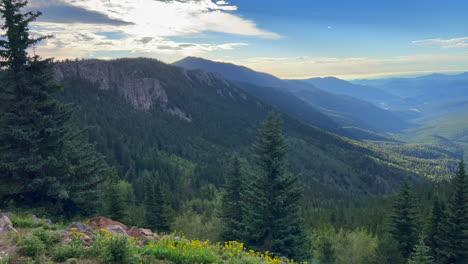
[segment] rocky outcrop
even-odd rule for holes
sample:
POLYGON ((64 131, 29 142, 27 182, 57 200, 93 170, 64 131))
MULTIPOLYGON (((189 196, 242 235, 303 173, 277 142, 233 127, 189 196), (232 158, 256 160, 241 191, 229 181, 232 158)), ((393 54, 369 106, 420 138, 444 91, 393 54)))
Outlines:
POLYGON ((109 62, 97 60, 85 60, 78 62, 65 62, 56 64, 54 70, 55 78, 59 81, 63 81, 67 79, 82 79, 88 81, 103 90, 114 90, 123 97, 131 104, 137 108, 148 110, 155 104, 165 107, 169 101, 166 92, 158 79, 149 77, 138 73, 135 68, 133 72, 129 72, 120 68, 109 62))

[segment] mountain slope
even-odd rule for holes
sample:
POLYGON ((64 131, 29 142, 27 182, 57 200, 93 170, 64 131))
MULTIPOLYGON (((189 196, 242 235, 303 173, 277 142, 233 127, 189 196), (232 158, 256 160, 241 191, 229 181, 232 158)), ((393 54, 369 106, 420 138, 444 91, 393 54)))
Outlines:
MULTIPOLYGON (((225 80, 216 74, 170 66, 151 59, 121 59, 113 61, 90 60, 79 62, 61 63, 56 66, 56 76, 65 86, 63 99, 76 105, 77 110, 76 119, 83 127, 91 127, 87 133, 92 141, 97 143, 98 150, 107 156, 108 161, 117 168, 120 176, 135 184, 139 184, 139 179, 148 175, 156 177, 166 185, 168 195, 176 208, 181 199, 193 197, 213 184, 219 186, 223 181, 222 175, 232 154, 238 152, 249 161, 252 157, 250 149, 256 137, 259 123, 274 108, 246 92, 231 82, 225 80)), ((407 157, 369 148, 362 144, 331 134, 283 114, 284 128, 290 148, 289 159, 291 170, 300 175, 308 196, 331 191, 350 194, 372 194, 393 192, 402 180, 409 175, 415 182, 423 182, 424 177, 430 175, 443 176, 449 173, 456 162, 446 158, 440 167, 431 166, 438 161, 407 157)))
MULTIPOLYGON (((189 69, 200 69, 211 72, 217 72, 227 79, 245 83, 249 82, 257 86, 276 87, 284 91, 293 93, 300 98, 305 99, 304 93, 309 94, 309 99, 315 96, 320 96, 320 100, 303 100, 305 101, 344 127, 351 126, 373 131, 378 132, 394 132, 406 128, 408 124, 391 113, 367 102, 352 97, 334 94, 317 88, 314 86, 305 82, 282 80, 271 75, 254 71, 245 67, 227 63, 216 62, 198 58, 189 57, 173 64, 179 66, 189 69), (369 112, 373 113, 373 117, 367 118, 369 112), (365 115, 361 109, 365 109, 365 115), (388 119, 388 123, 383 121, 388 119), (321 100, 326 99, 326 101, 321 100)), ((287 107, 280 108, 284 111, 287 107)))
POLYGON ((215 72, 223 75, 226 79, 236 81, 238 86, 242 88, 249 93, 270 104, 277 107, 282 111, 298 119, 328 131, 346 136, 352 136, 341 128, 341 126, 326 115, 298 98, 291 93, 279 87, 283 82, 275 77, 267 74, 254 72, 247 68, 225 63, 218 63, 202 59, 191 57, 187 57, 186 59, 173 63, 173 65, 189 69, 201 69, 208 72, 215 72), (260 83, 263 85, 258 85, 260 83))

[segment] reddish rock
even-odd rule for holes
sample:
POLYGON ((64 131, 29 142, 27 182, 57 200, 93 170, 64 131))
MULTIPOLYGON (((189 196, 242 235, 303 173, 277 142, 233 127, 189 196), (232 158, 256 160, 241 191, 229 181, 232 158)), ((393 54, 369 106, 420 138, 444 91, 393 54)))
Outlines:
POLYGON ((106 229, 107 227, 116 225, 119 226, 126 231, 129 230, 127 226, 121 223, 108 218, 102 217, 96 217, 94 218, 88 219, 88 220, 84 222, 88 222, 91 224, 95 225, 97 228, 102 229, 106 229))
POLYGON ((126 233, 131 237, 142 239, 148 239, 155 238, 156 235, 150 230, 136 227, 133 227, 126 233))

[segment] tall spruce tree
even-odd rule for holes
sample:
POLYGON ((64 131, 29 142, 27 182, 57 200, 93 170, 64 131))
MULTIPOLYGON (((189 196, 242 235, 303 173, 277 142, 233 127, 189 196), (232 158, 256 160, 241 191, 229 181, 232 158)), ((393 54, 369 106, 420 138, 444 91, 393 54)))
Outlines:
POLYGON ((286 142, 281 130, 281 118, 271 112, 260 128, 256 143, 253 148, 258 171, 252 176, 248 182, 244 198, 245 203, 243 224, 245 228, 246 237, 244 239, 250 247, 259 250, 272 252, 281 255, 298 259, 304 259, 306 251, 306 238, 302 230, 302 221, 299 210, 299 205, 302 193, 298 185, 298 178, 287 171, 286 157, 287 151, 286 142))
POLYGON ((242 165, 238 156, 235 156, 232 161, 231 167, 225 178, 225 183, 222 198, 221 218, 223 219, 223 230, 221 236, 224 241, 234 241, 242 239, 242 232, 243 228, 242 224, 243 214, 242 205, 243 207, 242 196, 244 180, 242 165))
POLYGON ((444 252, 445 258, 445 262, 451 264, 457 264, 468 263, 468 182, 464 162, 461 161, 455 177, 453 180, 453 186, 454 188, 452 196, 449 203, 449 214, 446 228, 448 241, 447 246, 444 252))
POLYGON ((416 243, 415 235, 416 231, 415 220, 415 216, 413 200, 411 193, 411 189, 408 181, 404 181, 398 194, 393 208, 391 219, 391 230, 390 232, 396 241, 398 241, 399 247, 402 254, 405 259, 409 257, 416 243))
POLYGON ((69 216, 76 214, 93 214, 96 210, 96 202, 100 199, 95 186, 102 181, 108 167, 95 153, 93 147, 79 139, 82 133, 71 125, 71 109, 55 99, 54 95, 60 88, 53 80, 52 59, 41 59, 38 55, 29 56, 28 50, 47 37, 31 38, 28 25, 39 17, 41 12, 22 12, 22 8, 26 7, 28 1, 14 0, 0 0, 0 10, 3 20, 2 28, 6 33, 0 41, 0 67, 3 71, 0 82, 1 103, 4 108, 0 110, 0 201, 12 202, 21 207, 44 207, 52 213, 69 216))
POLYGON ((170 231, 169 213, 167 209, 167 205, 164 198, 161 190, 160 183, 159 183, 152 179, 147 179, 145 189, 145 200, 144 204, 145 208, 146 223, 148 228, 162 232, 166 233, 170 231))
POLYGON ((443 258, 443 254, 442 254, 446 247, 447 243, 446 231, 445 229, 447 225, 447 217, 446 206, 445 201, 441 200, 439 197, 435 197, 433 205, 431 218, 430 221, 429 231, 427 241, 431 251, 431 254, 433 258, 435 263, 442 263, 443 258))
POLYGON ((413 253, 408 261, 408 264, 433 264, 434 262, 430 252, 431 251, 429 247, 425 245, 425 238, 427 238, 423 235, 421 235, 418 243, 415 247, 414 249, 414 253, 413 253))

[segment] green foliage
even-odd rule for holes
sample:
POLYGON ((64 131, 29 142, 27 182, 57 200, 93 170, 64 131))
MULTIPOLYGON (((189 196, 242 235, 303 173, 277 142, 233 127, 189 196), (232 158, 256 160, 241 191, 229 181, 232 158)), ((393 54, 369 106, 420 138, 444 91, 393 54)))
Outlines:
POLYGON ((313 250, 314 258, 320 260, 320 263, 327 264, 359 264, 374 263, 377 257, 377 250, 379 242, 377 237, 364 230, 347 231, 342 229, 337 231, 329 227, 324 227, 323 229, 315 230, 312 236, 313 250))
POLYGON ((127 207, 125 203, 124 196, 119 187, 119 183, 113 181, 106 187, 107 191, 106 194, 107 216, 113 220, 122 222, 127 216, 127 207))
POLYGON ((173 262, 177 264, 193 263, 193 264, 216 263, 221 262, 221 257, 214 252, 203 247, 200 247, 198 241, 194 242, 175 242, 171 240, 163 240, 156 244, 151 244, 145 248, 145 253, 150 254, 160 259, 166 259, 173 262))
POLYGON ((148 227, 159 232, 164 232, 166 233, 170 231, 169 218, 169 212, 164 198, 161 189, 161 185, 152 179, 146 177, 145 194, 145 209, 146 223, 148 227))
POLYGON ((386 234, 380 238, 378 246, 376 250, 376 256, 374 264, 403 264, 406 262, 400 251, 398 242, 392 237, 388 234, 386 234))
POLYGON ((468 179, 466 173, 464 162, 460 161, 459 168, 453 181, 453 193, 449 203, 449 212, 446 230, 447 230, 447 240, 445 247, 442 251, 446 263, 453 263, 457 264, 466 263, 468 260, 468 179))
POLYGON ((50 249, 53 246, 61 241, 62 237, 62 235, 58 232, 52 231, 48 231, 42 228, 40 229, 38 229, 33 232, 32 235, 38 237, 44 244, 45 245, 46 249, 50 249))
POLYGON ((446 231, 447 225, 447 210, 445 202, 438 197, 437 196, 434 200, 430 222, 429 232, 427 237, 428 245, 430 248, 432 257, 436 263, 442 263, 444 254, 443 253, 445 246, 448 240, 446 231))
POLYGON ((204 214, 200 214, 191 210, 183 213, 175 218, 173 224, 173 230, 178 233, 183 234, 191 238, 198 239, 206 239, 212 241, 221 241, 220 235, 223 227, 223 224, 222 220, 214 216, 204 214))
POLYGON ((71 258, 76 258, 78 259, 86 256, 86 251, 84 246, 82 242, 78 240, 71 240, 73 241, 68 244, 63 245, 59 245, 53 248, 51 252, 51 257, 53 261, 59 262, 63 262, 71 258))
POLYGON ((47 229, 48 225, 44 220, 38 219, 39 220, 34 220, 30 214, 14 214, 10 219, 15 227, 22 228, 26 228, 43 227, 47 229))
POLYGON ((68 106, 57 100, 54 96, 60 88, 54 81, 51 60, 43 60, 38 56, 30 57, 27 51, 44 38, 33 39, 29 33, 29 25, 41 14, 34 12, 23 12, 22 8, 27 5, 27 1, 1 0, 0 5, 0 13, 4 19, 2 29, 6 30, 6 39, 0 41, 0 66, 6 70, 2 75, 0 92, 1 102, 6 108, 0 117, 0 201, 11 201, 20 207, 34 208, 39 207, 47 208, 49 213, 60 215, 92 214, 98 199, 95 187, 106 174, 106 166, 95 152, 93 146, 85 143, 78 137, 82 132, 70 123, 71 112, 68 106))
POLYGON ((415 238, 416 227, 415 224, 415 220, 414 201, 412 195, 412 191, 407 181, 404 181, 402 185, 395 202, 392 213, 391 233, 396 241, 398 241, 400 250, 402 254, 405 258, 408 258, 412 251, 416 243, 415 238))
POLYGON ((128 238, 124 236, 120 235, 116 235, 110 237, 105 241, 99 256, 100 263, 118 263, 127 264, 134 263, 138 260, 135 259, 135 248, 128 238))
POLYGON ((434 263, 430 253, 430 249, 427 245, 426 247, 425 239, 426 239, 425 235, 421 235, 418 243, 415 247, 413 252, 409 260, 408 259, 408 264, 432 264, 434 263))
POLYGON ((242 236, 243 225, 242 224, 243 217, 242 206, 242 197, 241 197, 244 187, 245 178, 242 166, 238 157, 236 155, 233 159, 230 170, 225 177, 224 191, 222 195, 221 217, 223 221, 223 228, 222 239, 225 241, 230 241, 239 240, 242 236))
POLYGON ((287 171, 287 162, 286 158, 287 148, 285 140, 281 130, 281 120, 279 116, 271 113, 261 126, 257 140, 253 148, 259 170, 247 180, 246 191, 242 198, 244 214, 243 225, 245 229, 243 239, 252 248, 263 251, 267 251, 297 259, 303 259, 306 254, 306 238, 303 232, 302 219, 299 213, 299 206, 302 193, 298 186, 298 178, 287 171))
POLYGON ((35 236, 31 236, 21 240, 18 244, 20 248, 24 255, 31 257, 36 257, 45 253, 46 248, 45 244, 37 237, 35 236))

